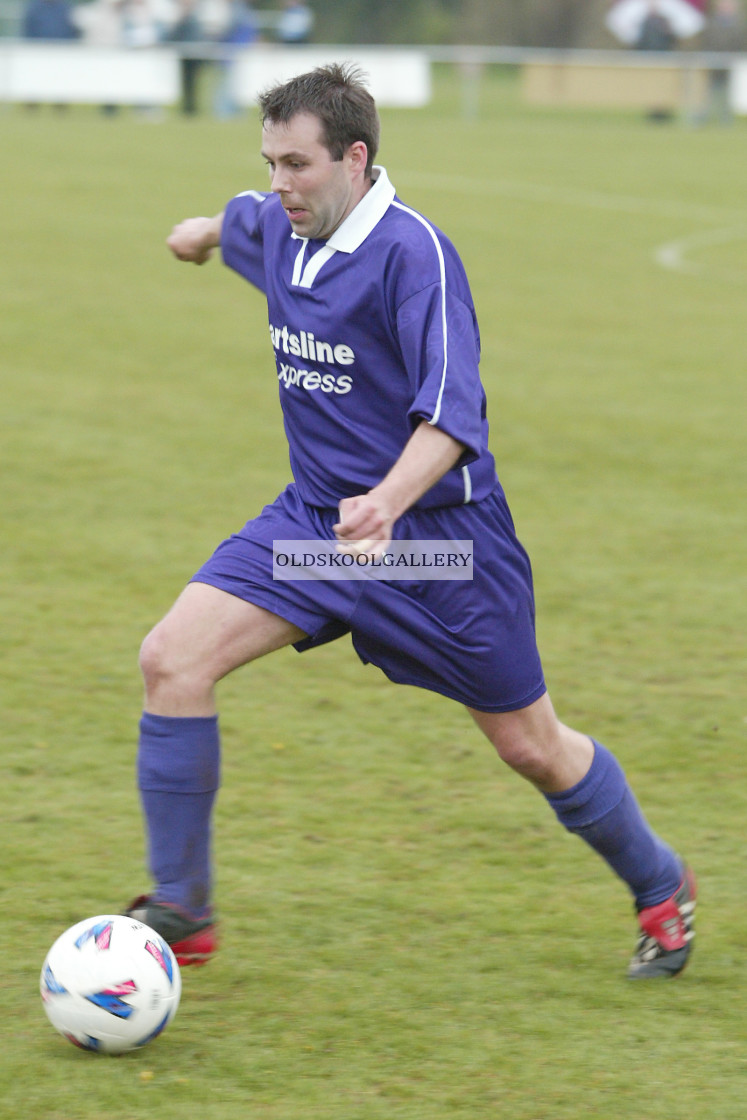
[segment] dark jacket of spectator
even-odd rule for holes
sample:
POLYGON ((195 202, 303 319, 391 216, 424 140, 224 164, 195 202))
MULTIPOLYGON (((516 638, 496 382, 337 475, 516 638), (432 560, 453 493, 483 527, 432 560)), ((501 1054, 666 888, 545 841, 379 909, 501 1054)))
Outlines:
POLYGON ((71 8, 67 0, 30 0, 23 17, 23 34, 25 38, 48 40, 69 40, 78 38, 80 34, 72 19, 71 8))

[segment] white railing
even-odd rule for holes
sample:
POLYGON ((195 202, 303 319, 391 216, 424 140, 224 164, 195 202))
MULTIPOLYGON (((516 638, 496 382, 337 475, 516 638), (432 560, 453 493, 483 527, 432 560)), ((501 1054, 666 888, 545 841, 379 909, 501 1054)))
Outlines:
POLYGON ((735 112, 747 114, 747 56, 691 50, 660 53, 625 50, 571 50, 472 45, 430 46, 311 45, 290 50, 263 42, 237 51, 212 41, 184 44, 163 43, 151 49, 101 49, 78 42, 60 44, 0 37, 0 101, 49 101, 172 104, 179 99, 178 58, 189 57, 209 61, 236 60, 234 84, 239 105, 252 104, 258 88, 329 60, 357 60, 370 77, 372 91, 381 105, 425 106, 431 95, 431 64, 453 65, 460 76, 465 116, 478 114, 480 84, 485 71, 492 66, 516 66, 524 73, 552 72, 553 80, 547 88, 556 91, 558 103, 562 103, 561 77, 571 74, 587 75, 585 104, 594 104, 593 75, 609 74, 625 75, 642 85, 644 74, 675 75, 674 95, 681 110, 690 109, 699 95, 698 84, 709 71, 727 69, 731 76, 730 101, 735 112))

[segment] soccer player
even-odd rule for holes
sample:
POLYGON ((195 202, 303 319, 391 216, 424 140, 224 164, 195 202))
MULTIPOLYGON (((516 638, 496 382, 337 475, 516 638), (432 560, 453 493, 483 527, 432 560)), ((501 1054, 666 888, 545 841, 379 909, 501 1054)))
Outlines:
POLYGON ((614 756, 599 743, 558 721, 548 695, 535 640, 531 568, 517 537, 488 444, 485 395, 479 377, 479 332, 467 278, 456 249, 438 228, 398 198, 384 168, 374 165, 380 126, 374 102, 355 68, 329 65, 278 85, 260 97, 263 155, 269 170, 270 190, 239 193, 219 216, 188 219, 175 227, 166 243, 179 260, 202 265, 220 247, 224 262, 267 296, 269 325, 294 481, 254 519, 218 547, 142 645, 141 662, 146 694, 140 729, 138 773, 155 887, 127 910, 163 934, 183 964, 204 962, 218 946, 211 891, 211 819, 219 778, 219 735, 213 687, 230 671, 289 644, 303 651, 350 632, 357 654, 396 682, 431 689, 463 704, 505 762, 538 789, 566 828, 584 838, 625 882, 634 897, 640 933, 628 973, 632 978, 673 976, 684 968, 692 948, 695 881, 692 873, 648 825, 614 756), (473 580, 273 579, 273 541, 336 541, 341 556, 381 557, 392 541, 472 541, 473 580))

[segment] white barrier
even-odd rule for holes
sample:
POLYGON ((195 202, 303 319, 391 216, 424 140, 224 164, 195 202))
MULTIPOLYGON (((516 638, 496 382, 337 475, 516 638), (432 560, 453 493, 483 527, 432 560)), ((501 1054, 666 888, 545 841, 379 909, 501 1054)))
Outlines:
MULTIPOLYGON (((645 52, 540 50, 533 48, 463 46, 417 48, 312 46, 289 49, 259 45, 237 52, 232 74, 237 104, 253 106, 257 94, 273 83, 328 61, 355 62, 368 76, 372 94, 381 106, 422 107, 431 100, 431 66, 435 63, 454 65, 462 75, 465 115, 476 115, 481 72, 492 65, 510 65, 528 69, 539 65, 568 66, 613 72, 618 70, 647 71, 663 67, 681 73, 679 101, 683 110, 694 110, 692 93, 709 69, 725 67, 730 70, 729 100, 734 113, 747 115, 747 56, 692 52, 668 52, 664 57, 645 52)), ((172 105, 180 99, 179 54, 216 60, 226 56, 217 43, 191 44, 187 47, 132 50, 95 48, 79 44, 45 44, 16 40, 0 41, 0 101, 172 105)), ((586 103, 603 104, 602 98, 587 99, 586 103)))
POLYGON ((20 102, 167 105, 178 101, 180 94, 179 60, 173 51, 161 49, 125 50, 57 44, 0 44, 0 101, 20 102))
POLYGON ((743 60, 737 62, 731 69, 730 75, 729 96, 731 107, 737 115, 747 115, 747 61, 743 60))
POLYGON ((289 49, 253 49, 241 53, 237 58, 233 76, 233 93, 237 103, 244 106, 254 105, 258 94, 268 87, 324 64, 350 62, 358 66, 367 77, 368 88, 379 106, 392 106, 418 108, 429 104, 432 95, 431 68, 427 53, 416 49, 378 49, 337 46, 311 46, 289 49))
MULTIPOLYGON (((31 43, 19 42, 0 44, 0 101, 20 102, 169 105, 180 100, 179 53, 219 60, 223 52, 216 44, 208 44, 204 54, 199 44, 182 51, 160 48, 132 50, 89 47, 79 44, 31 43)), ((272 84, 328 62, 355 62, 368 77, 369 87, 379 106, 422 107, 431 100, 431 65, 425 52, 413 50, 330 47, 298 47, 291 50, 261 46, 238 51, 234 56, 233 79, 235 101, 242 106, 255 105, 257 93, 272 84)))

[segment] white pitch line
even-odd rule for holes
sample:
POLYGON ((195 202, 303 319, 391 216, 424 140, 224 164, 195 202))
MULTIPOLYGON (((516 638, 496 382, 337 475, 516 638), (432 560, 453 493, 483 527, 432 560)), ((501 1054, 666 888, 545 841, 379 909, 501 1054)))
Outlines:
POLYGON ((671 219, 704 222, 740 221, 740 225, 702 231, 658 246, 652 254, 657 264, 672 271, 696 274, 703 268, 686 259, 690 253, 713 245, 724 244, 747 236, 744 212, 664 200, 594 191, 585 191, 561 188, 546 184, 508 180, 479 180, 461 175, 409 172, 397 176, 404 186, 456 192, 484 197, 506 197, 514 199, 642 215, 647 214, 671 219))
POLYGON ((687 259, 693 252, 716 245, 727 244, 747 237, 747 228, 743 226, 702 231, 659 246, 654 253, 654 260, 663 267, 675 271, 694 274, 702 271, 702 266, 687 259))
POLYGON ((501 179, 481 181, 467 176, 436 173, 405 172, 397 174, 397 180, 407 187, 426 188, 443 191, 451 191, 484 197, 499 196, 530 201, 546 202, 564 206, 572 206, 638 214, 650 214, 669 218, 711 222, 745 221, 745 212, 642 197, 602 192, 559 188, 552 185, 501 179))

